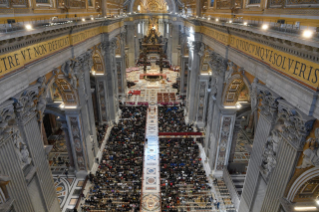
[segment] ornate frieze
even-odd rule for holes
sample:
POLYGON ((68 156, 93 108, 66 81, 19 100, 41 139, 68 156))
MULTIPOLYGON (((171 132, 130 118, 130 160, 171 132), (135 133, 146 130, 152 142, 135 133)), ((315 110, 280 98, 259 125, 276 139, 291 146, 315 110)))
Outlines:
POLYGON ((15 117, 14 111, 13 102, 12 100, 8 101, 7 101, 0 105, 0 146, 2 142, 2 141, 12 134, 11 123, 14 121, 15 117))
MULTIPOLYGON (((286 102, 286 101, 269 92, 269 91, 265 89, 263 90, 259 90, 259 96, 261 99, 260 112, 264 115, 276 121, 272 122, 273 128, 268 138, 264 148, 262 157, 261 172, 267 181, 273 170, 276 166, 280 143, 284 141, 290 144, 296 151, 300 151, 303 147, 305 143, 306 138, 309 134, 313 126, 314 118, 305 115, 286 102)), ((310 156, 314 152, 307 150, 306 152, 305 150, 306 156, 310 156)))
POLYGON ((266 87, 259 84, 258 83, 256 90, 257 88, 257 97, 260 102, 260 106, 259 107, 260 113, 267 117, 273 118, 277 115, 278 107, 278 100, 282 97, 280 97, 267 89, 266 87))
POLYGON ((284 122, 283 123, 283 124, 281 132, 282 137, 288 141, 293 147, 299 150, 304 146, 306 139, 306 138, 309 134, 313 126, 314 120, 316 120, 312 117, 307 116, 302 113, 296 109, 284 100, 278 100, 279 104, 278 111, 278 119, 284 122))
POLYGON ((298 169, 307 168, 311 166, 319 167, 319 129, 318 127, 315 131, 315 139, 314 137, 308 138, 307 142, 309 145, 309 147, 305 150, 303 152, 303 157, 302 164, 299 166, 297 166, 298 169))
POLYGON ((20 133, 19 129, 17 125, 16 118, 14 111, 14 101, 10 100, 11 101, 7 101, 0 105, 0 145, 6 139, 7 139, 10 135, 14 144, 15 150, 15 151, 18 157, 21 168, 23 168, 27 165, 31 163, 31 157, 30 159, 28 148, 26 144, 23 140, 20 133))
POLYGON ((35 114, 36 110, 35 100, 36 101, 37 100, 39 92, 39 86, 40 85, 36 84, 29 87, 12 98, 12 99, 14 102, 14 107, 16 115, 19 120, 23 120, 27 119, 31 117, 31 115, 35 114))

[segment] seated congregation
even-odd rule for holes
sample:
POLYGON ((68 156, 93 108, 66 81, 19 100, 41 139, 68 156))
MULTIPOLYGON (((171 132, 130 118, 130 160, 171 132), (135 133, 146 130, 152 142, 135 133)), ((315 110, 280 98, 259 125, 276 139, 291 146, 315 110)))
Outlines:
POLYGON ((112 128, 111 133, 103 153, 98 169, 95 174, 90 174, 89 179, 92 185, 89 193, 86 197, 85 202, 81 207, 85 210, 94 211, 139 211, 141 192, 141 184, 143 160, 144 141, 145 137, 146 111, 147 107, 121 107, 122 113, 122 118, 117 125, 112 128))
POLYGON ((211 193, 211 188, 208 181, 199 156, 199 148, 196 139, 192 138, 160 138, 160 155, 161 161, 160 165, 161 173, 161 187, 162 207, 162 211, 169 212, 186 211, 212 209, 213 207, 213 199, 211 193))
POLYGON ((170 106, 172 107, 162 106, 164 107, 159 107, 158 118, 159 131, 162 132, 194 132, 193 127, 194 126, 185 124, 184 119, 184 110, 182 106, 170 106))

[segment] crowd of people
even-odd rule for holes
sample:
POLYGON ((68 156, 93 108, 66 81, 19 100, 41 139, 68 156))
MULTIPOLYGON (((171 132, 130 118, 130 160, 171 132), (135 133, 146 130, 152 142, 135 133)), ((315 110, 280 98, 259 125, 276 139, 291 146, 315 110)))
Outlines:
POLYGON ((102 144, 105 137, 105 136, 108 126, 105 124, 101 126, 96 126, 96 130, 97 138, 99 145, 99 147, 101 147, 101 143, 102 144))
POLYGON ((189 125, 185 124, 184 119, 184 111, 183 107, 179 105, 180 106, 175 105, 177 106, 167 106, 159 107, 158 120, 159 131, 162 132, 194 132, 193 125, 189 125))
POLYGON ((89 179, 92 184, 90 191, 85 200, 85 204, 81 205, 81 209, 88 210, 123 211, 139 211, 140 204, 142 176, 143 157, 145 133, 146 115, 147 107, 127 107, 121 106, 122 113, 122 117, 117 125, 112 128, 110 136, 106 146, 103 152, 102 158, 96 174, 90 174, 89 179))
POLYGON ((202 166, 201 159, 199 155, 199 148, 197 142, 192 138, 160 138, 160 156, 161 160, 160 164, 161 182, 162 211, 169 212, 185 211, 201 209, 212 209, 213 205, 215 202, 211 195, 210 186, 202 166))

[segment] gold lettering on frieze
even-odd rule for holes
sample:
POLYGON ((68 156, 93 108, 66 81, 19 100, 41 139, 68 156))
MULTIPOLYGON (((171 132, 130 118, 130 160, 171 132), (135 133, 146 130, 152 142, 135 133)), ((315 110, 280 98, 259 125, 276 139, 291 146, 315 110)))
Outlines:
POLYGON ((64 36, 47 41, 32 45, 26 47, 16 51, 11 52, 6 54, 0 55, 0 77, 11 72, 24 67, 25 65, 30 63, 41 58, 43 58, 58 51, 60 51, 72 45, 75 45, 88 39, 98 35, 104 32, 110 32, 122 26, 123 25, 122 21, 108 26, 97 27, 92 29, 90 29, 72 34, 64 36))
POLYGON ((2 76, 10 72, 20 68, 33 61, 37 60, 41 58, 70 46, 70 41, 69 36, 64 36, 49 41, 43 42, 26 47, 16 51, 5 54, 0 56, 0 76, 2 76))
POLYGON ((73 45, 84 41, 89 38, 93 37, 101 33, 100 28, 101 27, 96 27, 98 28, 91 29, 76 33, 71 35, 71 45, 73 45))
POLYGON ((317 91, 319 87, 319 64, 287 53, 262 44, 232 35, 228 34, 203 26, 201 28, 201 33, 214 39, 224 44, 224 45, 228 45, 232 48, 244 53, 257 60, 265 64, 273 69, 278 72, 298 81, 303 84, 317 91))
POLYGON ((207 27, 202 27, 201 29, 201 33, 213 38, 214 39, 226 45, 230 44, 229 43, 229 41, 230 35, 218 31, 207 27))
POLYGON ((290 77, 295 79, 312 88, 316 90, 319 88, 319 64, 287 53, 273 48, 268 46, 264 45, 235 36, 232 36, 230 40, 230 46, 266 64, 272 68, 290 77))

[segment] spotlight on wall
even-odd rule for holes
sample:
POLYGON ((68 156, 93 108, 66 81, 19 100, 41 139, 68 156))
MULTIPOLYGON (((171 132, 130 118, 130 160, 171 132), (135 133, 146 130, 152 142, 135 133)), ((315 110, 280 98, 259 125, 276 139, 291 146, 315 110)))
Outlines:
POLYGON ((217 18, 216 21, 217 22, 220 20, 217 18))
POLYGON ((263 24, 262 27, 263 30, 267 30, 269 28, 268 24, 263 24))
POLYGON ((26 26, 25 24, 25 28, 28 30, 32 30, 32 25, 31 24, 27 24, 26 26))
POLYGON ((82 21, 85 22, 85 20, 86 19, 82 18, 82 21))
POLYGON ((246 26, 249 24, 246 22, 244 22, 243 25, 246 26))
POLYGON ((309 38, 313 36, 313 31, 306 29, 308 30, 304 30, 302 34, 303 37, 308 38, 309 38))
POLYGON ((65 106, 63 102, 58 106, 62 109, 64 109, 65 106))
POLYGON ((239 109, 243 106, 238 102, 236 104, 236 108, 239 109))

